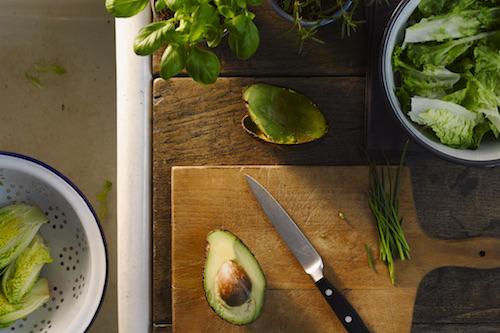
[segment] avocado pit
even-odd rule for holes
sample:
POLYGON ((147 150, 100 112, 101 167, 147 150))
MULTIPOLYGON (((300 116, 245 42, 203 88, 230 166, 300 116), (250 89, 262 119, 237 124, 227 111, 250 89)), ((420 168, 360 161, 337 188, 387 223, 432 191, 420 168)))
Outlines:
POLYGON ((252 288, 252 284, 251 281, 243 267, 233 260, 228 260, 222 264, 217 274, 216 280, 219 296, 228 306, 240 306, 249 300, 252 288))
POLYGON ((261 267, 252 253, 237 236, 226 230, 213 230, 207 236, 207 251, 203 276, 203 285, 207 302, 217 315, 230 323, 238 325, 246 325, 256 320, 262 312, 265 298, 266 280, 261 267))

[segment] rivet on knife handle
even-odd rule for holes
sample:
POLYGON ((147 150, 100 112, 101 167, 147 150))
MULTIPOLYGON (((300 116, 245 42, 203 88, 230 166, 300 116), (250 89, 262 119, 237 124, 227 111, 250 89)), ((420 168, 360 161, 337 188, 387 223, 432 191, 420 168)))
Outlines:
POLYGON ((356 311, 342 294, 336 290, 333 286, 325 277, 315 282, 316 285, 321 292, 323 296, 335 313, 345 328, 350 333, 369 333, 369 331, 356 311))

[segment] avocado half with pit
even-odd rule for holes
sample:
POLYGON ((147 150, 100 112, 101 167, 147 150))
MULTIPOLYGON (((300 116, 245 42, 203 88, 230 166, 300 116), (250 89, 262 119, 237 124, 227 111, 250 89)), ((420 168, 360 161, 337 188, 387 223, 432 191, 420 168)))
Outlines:
POLYGON ((265 277, 259 264, 254 256, 241 240, 229 231, 221 230, 214 230, 208 234, 207 239, 208 245, 203 280, 206 299, 213 310, 223 319, 233 324, 242 325, 248 324, 256 320, 261 313, 264 304, 266 283, 265 277))

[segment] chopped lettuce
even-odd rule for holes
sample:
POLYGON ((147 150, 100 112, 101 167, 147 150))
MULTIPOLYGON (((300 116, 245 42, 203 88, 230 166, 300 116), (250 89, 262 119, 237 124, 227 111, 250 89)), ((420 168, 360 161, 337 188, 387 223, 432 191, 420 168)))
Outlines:
POLYGON ((475 76, 482 84, 485 88, 496 94, 497 102, 500 94, 500 50, 498 47, 495 49, 486 45, 480 45, 474 49, 475 67, 475 76))
POLYGON ((0 293, 0 327, 6 327, 17 320, 25 317, 36 310, 50 299, 50 295, 48 283, 46 279, 40 278, 31 290, 22 300, 19 304, 10 304, 5 297, 0 293))
POLYGON ((481 1, 475 0, 421 0, 418 7, 420 12, 423 16, 439 15, 451 10, 456 11, 461 10, 474 9, 478 9, 485 5, 494 5, 496 0, 485 0, 481 1))
POLYGON ((448 13, 424 18, 418 23, 407 28, 403 45, 411 43, 419 43, 433 41, 441 42, 449 39, 453 39, 476 35, 483 31, 496 28, 500 25, 500 7, 480 7, 482 8, 469 10, 469 9, 456 8, 448 13))
POLYGON ((474 57, 475 61, 474 74, 467 75, 467 95, 463 102, 464 106, 473 111, 481 113, 490 121, 493 126, 493 132, 497 137, 500 131, 500 114, 499 110, 500 102, 500 50, 491 48, 485 45, 479 45, 474 50, 474 57))
POLYGON ((395 48, 393 55, 393 64, 396 82, 395 92, 404 110, 412 121, 433 131, 442 143, 452 147, 463 149, 476 149, 486 134, 491 133, 496 137, 500 138, 500 29, 500 0, 421 0, 417 12, 409 22, 419 22, 407 28, 403 45, 395 48))
POLYGON ((424 44, 409 44, 407 47, 407 55, 410 61, 417 67, 428 65, 445 66, 452 64, 455 60, 466 52, 472 45, 473 47, 475 41, 488 37, 492 33, 481 33, 477 35, 449 41, 444 43, 424 44))
POLYGON ((436 99, 431 99, 417 96, 412 98, 411 103, 411 110, 408 114, 413 121, 421 125, 431 128, 439 139, 443 143, 456 148, 473 148, 477 147, 477 142, 474 135, 474 129, 481 119, 479 115, 457 104, 436 99))
POLYGON ((40 235, 36 235, 28 248, 21 253, 18 258, 9 265, 2 279, 2 288, 4 295, 10 303, 18 303, 31 289, 38 279, 41 270, 46 263, 51 263, 52 261, 49 248, 45 244, 43 239, 40 235))
POLYGON ((0 209, 0 272, 13 261, 26 249, 33 239, 41 226, 48 221, 44 213, 37 207, 24 204, 15 204, 4 207, 0 209))
POLYGON ((442 14, 452 0, 421 0, 418 6, 420 12, 425 16, 429 16, 433 15, 442 14))
POLYGON ((0 291, 0 328, 5 327, 7 327, 10 323, 10 321, 2 322, 1 319, 4 316, 10 313, 14 313, 22 308, 22 304, 12 304, 8 302, 8 301, 0 291))
POLYGON ((446 91, 452 88, 461 78, 460 74, 452 72, 443 66, 426 65, 423 70, 419 70, 409 65, 402 60, 401 55, 402 49, 401 48, 395 51, 393 61, 395 70, 401 73, 402 79, 404 89, 411 95, 417 95, 431 98, 442 97, 446 95, 446 91))

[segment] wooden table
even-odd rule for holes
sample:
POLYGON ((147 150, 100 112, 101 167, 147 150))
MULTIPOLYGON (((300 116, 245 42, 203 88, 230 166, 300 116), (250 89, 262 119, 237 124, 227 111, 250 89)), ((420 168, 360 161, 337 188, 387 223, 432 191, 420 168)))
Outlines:
MULTIPOLYGON (((153 144, 153 314, 154 332, 171 332, 170 245, 170 181, 171 167, 179 165, 289 164, 306 165, 338 165, 367 164, 364 155, 365 101, 367 38, 367 28, 362 25, 350 39, 340 39, 340 26, 334 25, 322 29, 320 36, 327 44, 307 43, 302 56, 297 55, 294 35, 287 23, 281 19, 266 4, 255 9, 256 21, 261 33, 261 45, 256 55, 247 62, 237 61, 226 46, 218 50, 224 69, 220 79, 212 86, 200 86, 188 78, 180 77, 165 81, 157 78, 154 83, 153 144), (331 129, 326 138, 316 143, 292 147, 283 147, 262 143, 248 136, 239 125, 245 109, 240 97, 243 87, 254 82, 267 82, 293 88, 312 98, 326 115, 331 129)), ((438 159, 426 153, 412 153, 407 160, 412 170, 414 192, 420 223, 430 235, 442 238, 460 238, 484 235, 500 237, 500 170, 478 169, 456 165, 438 159)), ((444 268, 433 272, 423 280, 417 297, 412 332, 500 332, 500 269, 481 271, 456 268, 444 268)), ((154 56, 154 71, 158 72, 158 61, 160 54, 154 56)))

